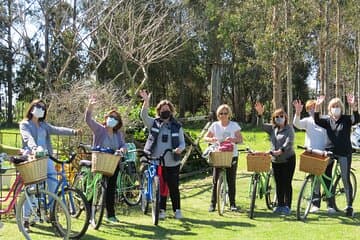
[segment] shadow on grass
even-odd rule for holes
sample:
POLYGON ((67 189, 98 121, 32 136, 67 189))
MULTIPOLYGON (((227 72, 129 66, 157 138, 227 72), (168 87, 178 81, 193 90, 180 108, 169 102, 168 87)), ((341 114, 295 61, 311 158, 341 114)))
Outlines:
POLYGON ((360 215, 355 215, 353 218, 345 216, 345 213, 339 212, 335 214, 329 214, 325 211, 315 213, 311 213, 307 216, 306 220, 302 221, 299 220, 299 222, 310 223, 315 222, 320 225, 322 224, 324 225, 328 225, 327 219, 331 218, 333 219, 337 219, 339 224, 349 225, 360 226, 360 215))

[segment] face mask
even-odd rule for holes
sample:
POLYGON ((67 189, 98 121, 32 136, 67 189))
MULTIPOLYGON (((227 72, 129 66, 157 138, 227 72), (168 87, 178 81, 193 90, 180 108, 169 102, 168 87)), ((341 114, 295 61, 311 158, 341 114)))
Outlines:
POLYGON ((32 113, 32 115, 39 119, 44 117, 45 112, 46 111, 41 108, 34 107, 31 113, 32 113))
POLYGON ((168 119, 170 117, 171 113, 170 111, 164 111, 160 113, 160 118, 164 119, 168 119))
POLYGON ((106 125, 111 128, 113 128, 118 124, 118 120, 116 120, 116 119, 112 117, 108 117, 106 121, 106 125))
POLYGON ((285 118, 277 117, 279 118, 275 118, 275 123, 278 125, 284 124, 285 120, 285 118))
POLYGON ((334 107, 336 108, 331 108, 331 112, 334 117, 339 117, 341 114, 341 108, 340 108, 334 107))
POLYGON ((310 109, 308 113, 309 115, 309 116, 313 117, 314 115, 314 109, 310 109))

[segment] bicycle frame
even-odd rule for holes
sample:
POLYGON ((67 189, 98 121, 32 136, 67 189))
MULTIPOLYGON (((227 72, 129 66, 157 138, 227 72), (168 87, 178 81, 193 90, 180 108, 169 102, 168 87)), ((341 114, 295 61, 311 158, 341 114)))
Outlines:
POLYGON ((153 179, 156 175, 157 177, 157 170, 159 165, 152 161, 152 163, 144 173, 147 179, 148 179, 147 184, 147 188, 145 191, 146 200, 148 201, 152 201, 153 197, 153 192, 152 185, 153 179))
POLYGON ((4 198, 0 198, 0 203, 7 202, 10 198, 12 195, 12 198, 8 206, 4 209, 0 209, 0 215, 4 214, 8 214, 15 206, 16 202, 16 200, 20 194, 23 188, 24 184, 22 179, 19 173, 16 173, 16 178, 7 194, 4 198))

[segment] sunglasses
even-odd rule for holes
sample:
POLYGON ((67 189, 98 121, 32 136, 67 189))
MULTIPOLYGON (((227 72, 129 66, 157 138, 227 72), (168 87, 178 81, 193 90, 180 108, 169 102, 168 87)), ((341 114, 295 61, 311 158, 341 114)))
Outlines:
POLYGON ((283 118, 285 116, 281 115, 277 115, 279 116, 275 116, 275 118, 283 118))
POLYGON ((118 117, 110 115, 109 118, 112 118, 119 121, 118 117))
POLYGON ((228 112, 220 112, 219 115, 228 115, 228 112))
POLYGON ((46 110, 46 107, 38 103, 34 105, 34 107, 39 108, 43 109, 41 110, 46 110))

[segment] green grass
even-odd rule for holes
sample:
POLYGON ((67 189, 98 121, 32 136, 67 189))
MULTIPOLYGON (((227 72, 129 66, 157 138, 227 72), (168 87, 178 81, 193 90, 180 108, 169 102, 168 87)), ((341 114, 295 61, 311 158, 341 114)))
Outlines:
MULTIPOLYGON (((167 220, 160 222, 158 226, 152 225, 151 215, 142 215, 139 207, 130 208, 124 205, 117 206, 117 213, 121 222, 116 225, 103 224, 98 231, 89 229, 84 239, 169 239, 173 240, 180 239, 257 239, 261 240, 266 239, 341 239, 354 240, 360 237, 360 213, 356 214, 354 219, 350 219, 344 216, 344 212, 329 216, 325 210, 325 205, 323 201, 320 213, 310 214, 306 222, 297 221, 294 212, 300 187, 305 174, 298 171, 298 161, 293 182, 294 191, 292 204, 293 212, 290 216, 286 217, 275 215, 267 209, 264 199, 257 199, 254 220, 248 218, 249 199, 248 194, 248 187, 250 179, 250 173, 246 171, 245 154, 241 154, 239 161, 237 180, 236 202, 241 209, 239 212, 225 212, 224 216, 219 216, 216 212, 211 214, 207 211, 210 201, 211 182, 212 178, 209 174, 204 173, 190 179, 182 179, 181 184, 181 202, 184 219, 180 221, 173 218, 170 200, 168 204, 167 220)), ((266 150, 270 147, 266 135, 258 131, 243 131, 244 145, 256 150, 266 150)), ((5 225, 0 231, 0 239, 22 239, 17 229, 14 218, 3 220, 5 225)), ((353 161, 353 165, 356 169, 358 184, 360 184, 360 157, 356 156, 353 161)), ((304 138, 304 132, 297 132, 295 144, 302 145, 304 138)), ((355 213, 360 211, 359 188, 354 205, 355 213)), ((41 235, 38 239, 44 240, 47 236, 41 235)), ((301 151, 297 149, 297 157, 301 151)))

